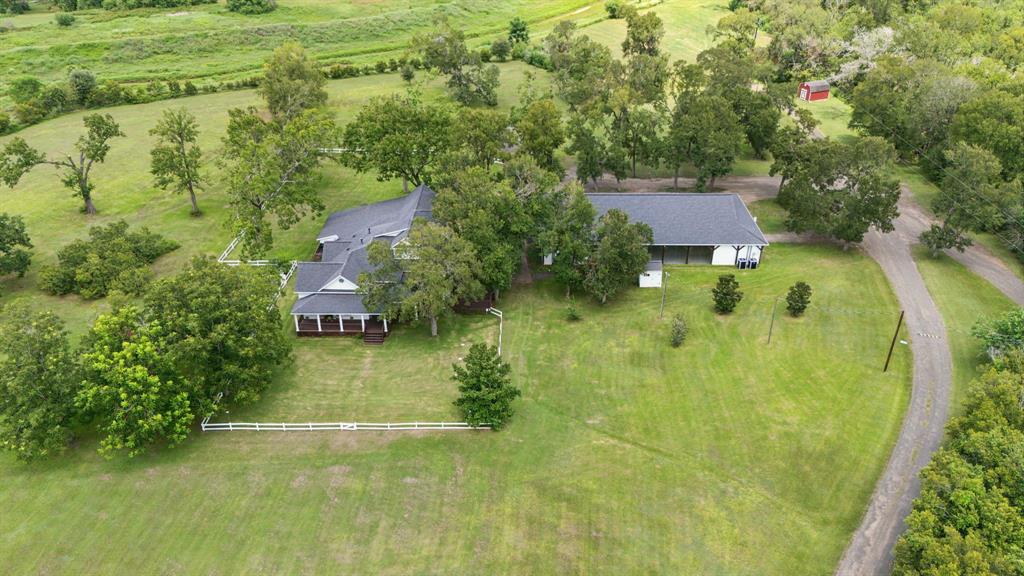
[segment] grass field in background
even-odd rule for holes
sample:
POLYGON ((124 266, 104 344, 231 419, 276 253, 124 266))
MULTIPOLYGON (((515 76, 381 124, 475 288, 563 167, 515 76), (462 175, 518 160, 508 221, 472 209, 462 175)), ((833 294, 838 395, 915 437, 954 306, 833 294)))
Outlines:
MULTIPOLYGON (((337 2, 318 0, 282 0, 273 13, 249 16, 229 12, 223 3, 164 9, 144 9, 125 11, 88 10, 75 13, 75 25, 65 28, 57 26, 51 13, 43 17, 36 13, 0 18, 14 27, 0 42, 0 69, 5 80, 27 74, 51 81, 63 79, 69 68, 91 69, 101 80, 138 81, 177 79, 230 78, 255 74, 272 50, 285 41, 299 41, 315 57, 325 63, 347 62, 365 64, 402 55, 414 34, 430 29, 434 15, 445 14, 471 38, 471 45, 505 35, 510 18, 523 16, 541 32, 562 17, 593 18, 594 10, 581 10, 592 4, 587 0, 514 0, 503 2, 480 0, 439 1, 435 0, 392 0, 337 2)), ((0 79, 0 92, 4 92, 4 80, 0 79)))
MULTIPOLYGON (((95 439, 84 438, 65 459, 27 467, 0 455, 0 554, 9 573, 430 573, 560 573, 821 574, 831 571, 856 524, 896 436, 908 397, 910 357, 901 347, 887 375, 880 371, 898 306, 878 266, 863 255, 827 247, 774 245, 767 250, 761 269, 736 272, 746 297, 732 316, 714 316, 709 292, 721 268, 670 267, 665 320, 658 320, 661 291, 630 289, 605 307, 580 300, 581 322, 566 322, 563 290, 549 282, 511 290, 499 304, 505 314, 504 350, 523 395, 508 429, 496 433, 196 433, 183 446, 130 460, 98 458, 95 439), (790 319, 779 308, 770 345, 766 342, 773 303, 795 280, 807 280, 816 290, 806 318, 790 319), (688 320, 691 335, 682 349, 668 346, 669 318, 678 311, 688 320)), ((294 365, 284 369, 263 402, 218 418, 301 420, 456 418, 447 365, 473 341, 495 338, 495 319, 476 315, 442 321, 440 339, 431 340, 424 326, 401 326, 382 348, 366 348, 353 339, 298 339, 294 365)))

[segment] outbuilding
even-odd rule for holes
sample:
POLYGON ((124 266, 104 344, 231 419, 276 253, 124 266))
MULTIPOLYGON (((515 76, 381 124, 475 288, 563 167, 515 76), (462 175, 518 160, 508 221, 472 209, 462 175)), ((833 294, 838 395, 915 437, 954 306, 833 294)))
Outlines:
POLYGON ((653 243, 649 246, 650 262, 639 280, 640 287, 661 287, 663 275, 662 265, 697 264, 735 267, 742 269, 757 268, 768 242, 740 197, 732 193, 593 193, 586 195, 600 215, 614 208, 626 213, 631 221, 643 222, 650 226, 653 234, 653 243))
POLYGON ((828 99, 830 92, 830 85, 828 81, 824 80, 802 82, 799 87, 798 94, 799 98, 806 101, 815 101, 828 99))

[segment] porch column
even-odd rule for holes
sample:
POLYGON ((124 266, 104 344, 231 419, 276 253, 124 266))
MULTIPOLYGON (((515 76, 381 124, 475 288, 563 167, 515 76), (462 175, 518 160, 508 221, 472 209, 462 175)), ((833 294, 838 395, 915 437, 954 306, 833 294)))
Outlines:
POLYGON ((383 322, 384 332, 386 333, 388 330, 386 317, 385 319, 384 317, 383 322))
POLYGON ((317 314, 316 317, 318 329, 318 332, 322 332, 322 330, 320 316, 321 315, 317 314))
POLYGON ((361 315, 360 319, 361 321, 361 331, 365 333, 365 315, 361 315))
POLYGON ((299 316, 297 315, 293 315, 294 322, 295 324, 295 328, 296 332, 299 332, 299 316))

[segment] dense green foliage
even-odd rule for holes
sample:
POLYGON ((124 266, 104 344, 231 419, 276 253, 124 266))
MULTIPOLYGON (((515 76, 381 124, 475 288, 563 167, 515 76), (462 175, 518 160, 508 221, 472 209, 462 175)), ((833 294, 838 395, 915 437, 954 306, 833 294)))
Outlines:
POLYGON ((220 393, 231 404, 247 404, 256 401, 273 379, 273 370, 287 360, 291 344, 279 328, 281 320, 277 306, 268 306, 275 298, 280 280, 270 267, 229 267, 207 258, 196 258, 180 274, 154 282, 145 299, 147 317, 159 322, 166 334, 162 354, 173 366, 178 377, 188 383, 192 395, 191 404, 207 411, 213 410, 212 402, 220 393))
POLYGON ((680 314, 675 314, 672 320, 671 331, 671 346, 677 348, 681 346, 685 341, 687 337, 689 329, 684 317, 680 314))
POLYGON ((1019 574, 1024 560, 1024 441, 1024 408, 1021 403, 1024 392, 1020 352, 1016 351, 1013 359, 998 370, 993 369, 972 384, 961 414, 950 422, 946 442, 923 471, 921 492, 907 521, 908 529, 896 545, 894 575, 957 574, 989 575, 1019 574))
POLYGON ((45 267, 40 274, 40 287, 51 294, 60 295, 72 293, 78 294, 87 299, 101 298, 113 290, 132 295, 139 295, 144 292, 149 278, 147 266, 163 255, 177 248, 178 243, 151 232, 145 227, 131 232, 127 223, 122 220, 103 226, 89 228, 88 239, 78 240, 58 250, 58 265, 45 267))
POLYGON ((31 254, 30 250, 33 246, 25 228, 24 220, 19 216, 14 216, 4 213, 0 213, 0 275, 15 274, 19 277, 23 277, 31 262, 31 254))
POLYGON ((272 116, 280 122, 288 122, 308 110, 320 108, 326 103, 327 95, 324 89, 325 77, 313 60, 309 58, 302 46, 296 43, 286 43, 279 47, 265 63, 263 69, 263 76, 257 92, 263 97, 272 116))
POLYGON ((799 317, 805 312, 810 303, 812 292, 810 285, 803 281, 799 281, 789 288, 786 298, 787 309, 793 317, 799 317))
POLYGON ((712 294, 715 311, 720 314, 728 314, 733 312, 738 304, 743 299, 743 293, 739 289, 739 284, 734 274, 726 274, 718 276, 718 281, 716 285, 712 290, 712 294))
POLYGON ((981 341, 994 355, 1020 348, 1024 348, 1024 308, 1018 308, 996 318, 978 321, 972 329, 972 334, 981 341))
POLYGON ((58 317, 49 312, 34 313, 25 305, 12 304, 5 307, 0 315, 0 447, 14 453, 19 460, 29 461, 62 453, 72 438, 75 411, 74 398, 80 384, 75 356, 72 352, 64 324, 58 317))
POLYGON ((495 182, 485 168, 474 167, 456 174, 450 185, 438 191, 433 211, 434 219, 448 226, 463 239, 473 246, 477 260, 474 270, 475 276, 488 292, 497 292, 510 288, 512 277, 519 268, 524 241, 531 228, 528 215, 507 180, 495 182))
POLYGON ((847 243, 859 243, 870 228, 886 232, 893 230, 893 222, 898 215, 897 204, 900 193, 899 181, 891 174, 894 157, 892 146, 886 141, 876 137, 860 137, 847 143, 828 139, 805 141, 795 146, 790 155, 777 160, 773 168, 782 174, 783 180, 778 199, 780 205, 790 211, 785 226, 792 232, 811 231, 829 236, 847 243))
POLYGON ((612 209, 601 216, 593 230, 593 245, 589 255, 582 265, 584 270, 583 285, 593 296, 603 303, 637 281, 638 276, 645 270, 650 258, 647 247, 653 240, 653 234, 650 226, 642 222, 630 222, 627 215, 620 210, 612 209))
POLYGON ((429 321, 432 336, 438 336, 438 320, 451 314, 455 305, 461 302, 472 302, 484 296, 484 285, 479 281, 477 272, 478 256, 472 243, 462 238, 449 227, 432 222, 416 220, 405 242, 392 248, 387 242, 374 242, 368 251, 368 260, 375 270, 360 275, 358 283, 367 308, 379 310, 388 319, 399 319, 409 322, 429 321), (399 273, 404 280, 400 283, 394 281, 399 273))
POLYGON ((435 30, 419 35, 413 39, 412 48, 420 53, 424 65, 448 76, 448 86, 454 99, 465 105, 480 104, 495 106, 497 102, 497 89, 499 82, 499 69, 494 65, 484 63, 479 53, 470 51, 465 44, 465 33, 460 29, 453 27, 446 17, 439 17, 434 20, 435 30))
POLYGON ((274 11, 277 7, 276 0, 227 0, 226 5, 230 11, 248 15, 262 14, 274 11))
MULTIPOLYGON (((342 140, 345 151, 341 159, 343 163, 359 172, 374 170, 381 181, 402 177, 405 191, 409 190, 409 184, 418 185, 426 181, 440 157, 448 151, 451 145, 452 118, 450 108, 441 104, 426 103, 415 91, 404 95, 396 94, 373 98, 345 128, 342 140)), ((466 142, 472 139, 466 134, 466 142)))
POLYGON ((522 392, 511 384, 511 366, 501 358, 496 347, 481 343, 475 343, 470 348, 462 364, 453 364, 453 379, 457 382, 460 395, 455 403, 465 422, 475 426, 486 424, 495 429, 501 428, 514 414, 512 403, 522 392))

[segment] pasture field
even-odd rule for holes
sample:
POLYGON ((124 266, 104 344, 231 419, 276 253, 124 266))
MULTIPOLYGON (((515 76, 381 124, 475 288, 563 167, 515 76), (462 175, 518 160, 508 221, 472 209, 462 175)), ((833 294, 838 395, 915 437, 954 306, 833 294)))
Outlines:
MULTIPOLYGON (((828 247, 773 245, 760 270, 736 272, 746 296, 734 315, 720 318, 711 312, 709 290, 721 270, 708 267, 670 268, 665 319, 658 319, 661 291, 632 289, 605 307, 580 300, 581 322, 566 322, 564 294, 548 281, 512 289, 499 305, 506 314, 504 350, 523 395, 511 424, 500 432, 404 433, 195 433, 183 446, 130 459, 100 459, 94 438, 83 438, 66 458, 28 467, 0 456, 0 553, 8 573, 380 573, 607 573, 818 574, 830 572, 855 527, 896 435, 908 397, 910 357, 901 347, 887 375, 880 370, 898 307, 878 266, 864 255, 828 247), (766 343, 773 302, 796 280, 806 280, 817 290, 806 318, 791 319, 778 310, 771 344, 766 343), (690 339, 678 350, 668 346, 669 317, 682 313, 690 325, 690 339)), ((401 326, 382 348, 367 348, 354 339, 297 339, 294 359, 261 402, 218 418, 288 420, 454 418, 455 390, 446 366, 471 342, 495 337, 494 318, 461 316, 441 323, 441 337, 432 341, 423 326, 401 326)))
POLYGON ((74 26, 63 28, 56 25, 52 13, 0 17, 0 21, 9 23, 14 29, 0 36, 0 69, 6 79, 28 74, 50 81, 63 79, 69 68, 91 69, 99 78, 130 82, 177 79, 226 79, 254 75, 272 50, 285 41, 298 41, 323 64, 348 63, 364 64, 402 56, 414 34, 430 29, 434 16, 443 14, 480 44, 506 34, 509 20, 517 15, 529 19, 537 29, 550 28, 558 18, 604 14, 600 4, 588 10, 589 0, 514 0, 496 3, 485 0, 391 0, 340 2, 317 0, 282 0, 277 10, 268 14, 248 16, 229 12, 223 2, 170 9, 141 9, 126 11, 89 10, 77 12, 74 26))

